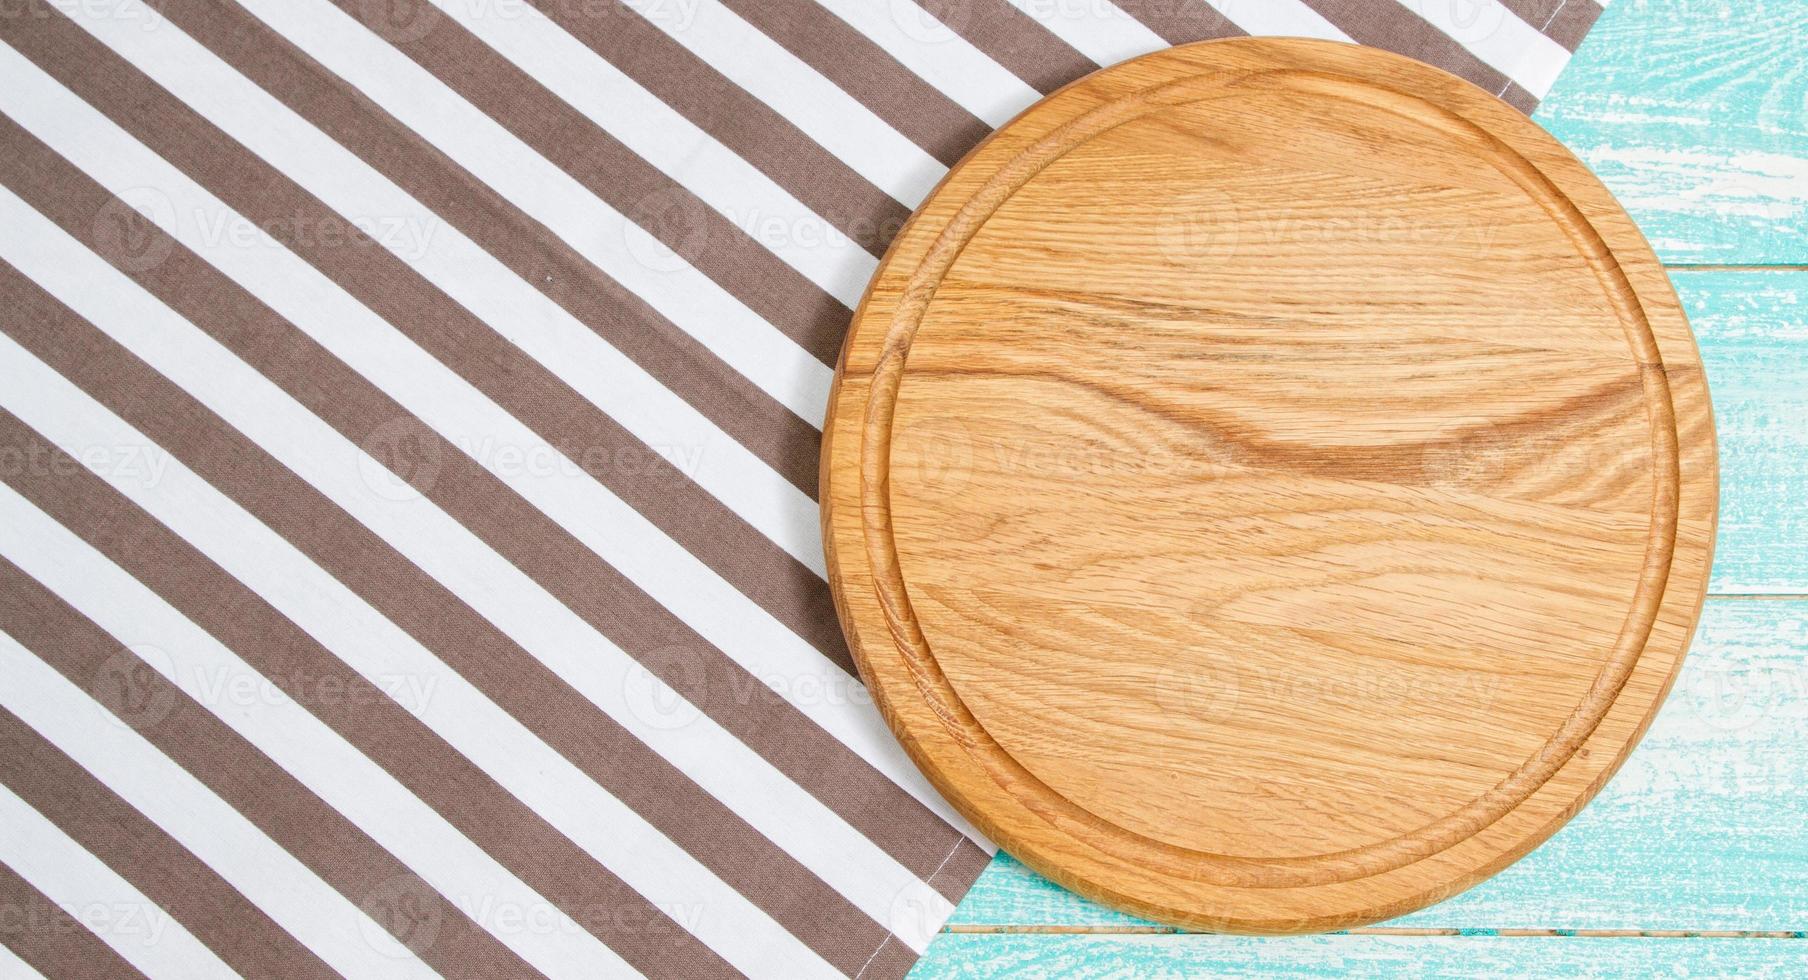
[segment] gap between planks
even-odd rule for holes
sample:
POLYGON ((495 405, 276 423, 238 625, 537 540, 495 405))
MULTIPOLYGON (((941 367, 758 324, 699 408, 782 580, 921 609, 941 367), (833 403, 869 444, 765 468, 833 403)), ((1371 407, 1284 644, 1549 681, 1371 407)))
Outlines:
POLYGON ((1664 270, 1671 273, 1758 272, 1801 272, 1808 271, 1808 264, 1787 263, 1733 264, 1699 263, 1662 263, 1664 270))
MULTIPOLYGON (((1367 927, 1341 931, 1333 934, 1402 937, 1468 937, 1479 936, 1513 938, 1672 938, 1758 939, 1808 939, 1808 931, 1588 929, 1505 929, 1406 927, 1367 927)), ((961 924, 943 927, 943 934, 992 935, 1175 935, 1212 935, 1163 926, 978 925, 961 924)))

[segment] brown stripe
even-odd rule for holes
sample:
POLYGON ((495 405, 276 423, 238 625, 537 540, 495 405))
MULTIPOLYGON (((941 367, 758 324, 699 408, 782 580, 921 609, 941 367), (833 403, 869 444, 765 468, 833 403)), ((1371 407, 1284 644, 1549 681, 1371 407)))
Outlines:
POLYGON ((1582 42, 1604 12, 1603 8, 1591 0, 1571 0, 1568 4, 1559 9, 1550 21, 1545 23, 1542 31, 1574 54, 1579 49, 1582 42))
POLYGON ((89 929, 51 901, 8 866, 0 863, 0 940, 22 960, 42 975, 53 980, 119 980, 144 976, 89 929))
POLYGON ((180 460, 369 601, 576 766, 839 968, 857 967, 885 937, 885 930, 575 691, 486 620, 191 397, 17 273, 0 263, 0 302, 20 315, 0 321, 0 329, 180 460))
MULTIPOLYGON (((425 495, 547 588, 555 597, 919 876, 932 873, 959 835, 916 800, 822 730, 771 689, 714 648, 533 507, 526 504, 481 467, 203 261, 150 226, 147 249, 164 256, 159 263, 121 265, 142 286, 238 355, 353 442, 380 451, 411 447, 428 466, 404 467, 425 495)), ((0 170, 0 179, 38 210, 105 257, 116 253, 103 242, 96 216, 111 211, 105 191, 15 127, 12 137, 0 138, 0 153, 14 154, 0 170)))
MULTIPOLYGON (((335 250, 308 241, 295 249, 530 427, 819 651, 853 669, 825 582, 533 360, 420 278, 386 250, 365 241, 335 250)), ((227 61, 463 231, 530 282, 543 282, 546 255, 567 259, 556 276, 567 311, 586 322, 611 322, 606 339, 649 333, 650 324, 618 323, 617 309, 641 304, 547 232, 235 4, 220 5, 199 0, 167 0, 170 15, 227 61), (597 279, 609 284, 607 292, 591 288, 597 279)), ((808 479, 807 494, 815 496, 819 433, 782 410, 780 416, 757 417, 761 442, 779 441, 790 480, 808 479)), ((273 221, 288 213, 304 221, 330 221, 331 210, 283 179, 280 192, 217 194, 246 215, 261 207, 273 221)), ((428 35, 446 71, 481 64, 507 66, 454 23, 428 35), (462 36, 470 50, 452 43, 462 36)), ((654 376, 712 388, 723 371, 742 387, 749 383, 712 358, 668 361, 654 376)), ((261 165, 203 120, 184 113, 157 123, 182 126, 248 165, 235 169, 250 184, 261 165)), ((147 126, 137 135, 194 174, 206 155, 184 154, 159 130, 147 126)), ((520 76, 518 93, 501 74, 474 89, 486 92, 493 84, 516 99, 527 100, 532 82, 520 76)), ((562 126, 543 134, 551 145, 587 145, 594 141, 553 136, 562 126)), ((849 313, 839 305, 832 341, 837 348, 849 313)), ((605 184, 619 174, 611 162, 598 171, 605 184)), ((649 309, 644 313, 666 331, 679 332, 649 309)))
POLYGON ((944 25, 1041 93, 1048 94, 1100 67, 1006 0, 915 0, 944 25))
POLYGON ((812 0, 721 0, 729 8, 855 98, 942 163, 951 166, 991 131, 990 127, 898 63, 888 53, 812 0))
POLYGON ((42 472, 4 473, 5 482, 235 652, 274 685, 338 733, 500 863, 638 969, 677 970, 704 976, 734 975, 728 964, 551 826, 433 732, 230 575, 7 412, 0 412, 0 442, 49 463, 42 472))
MULTIPOLYGON (((616 3, 599 5, 596 0, 529 0, 533 5, 598 54, 790 192, 796 198, 877 257, 909 216, 910 209, 873 185, 778 114, 626 6, 616 3)), ((510 117, 541 112, 537 102, 558 100, 542 95, 537 101, 510 106, 510 117)), ((399 45, 404 49, 440 46, 437 34, 466 34, 461 27, 454 31, 437 31, 415 44, 399 45)), ((353 0, 336 0, 342 7, 353 8, 353 0)), ((399 2, 425 5, 424 0, 395 0, 399 2)))
POLYGON ((992 857, 971 841, 963 838, 957 848, 931 878, 929 883, 940 888, 949 888, 962 895, 966 893, 984 870, 991 864, 992 857))
POLYGON ((534 970, 345 818, 211 713, 93 623, 7 560, 0 558, 0 621, 14 638, 77 686, 90 691, 124 721, 341 894, 367 912, 439 973, 448 977, 528 976, 534 970))
MULTIPOLYGON (((956 901, 967 892, 979 875, 990 862, 990 857, 972 842, 962 838, 926 881, 940 892, 951 895, 951 900, 956 901)), ((894 939, 879 947, 855 975, 857 980, 899 980, 908 974, 918 958, 916 953, 894 939)))
POLYGON ((60 829, 171 916, 236 972, 246 976, 337 977, 337 973, 182 845, 5 708, 0 708, 0 780, 37 811, 51 817, 60 829))
MULTIPOLYGON (((231 3, 158 1, 206 46, 390 178, 654 376, 805 493, 815 496, 819 433, 633 294, 596 269, 545 227, 520 214, 509 203, 239 7, 231 3)), ((777 327, 797 331, 793 339, 822 356, 835 357, 849 311, 763 249, 731 247, 741 233, 680 187, 669 195, 636 182, 652 169, 615 159, 607 134, 561 135, 555 126, 543 144, 592 188, 620 187, 642 206, 640 216, 676 249, 709 266, 703 270, 732 291, 739 282, 729 270, 770 281, 740 297, 777 327)))
POLYGON ((1569 0, 1568 4, 1560 8, 1541 30, 1573 53, 1579 49, 1582 42, 1604 12, 1604 8, 1592 0, 1569 0))
POLYGON ((1574 54, 1584 37, 1604 10, 1593 0, 1502 0, 1503 5, 1521 19, 1574 54))
POLYGON ((1245 35, 1244 31, 1202 0, 1117 0, 1117 5, 1171 44, 1180 44, 1196 41, 1245 35))
POLYGON ((856 980, 901 980, 909 974, 917 959, 917 954, 898 942, 893 942, 878 950, 870 960, 858 973, 856 980))
POLYGON ((1367 0, 1302 0, 1359 43, 1382 48, 1412 57, 1457 75, 1495 94, 1503 92, 1509 81, 1506 76, 1478 59, 1455 40, 1399 3, 1367 0))
MULTIPOLYGON (((854 670, 837 622, 826 583, 517 347, 368 238, 339 239, 304 232, 345 225, 335 213, 206 122, 60 16, 53 21, 24 23, 16 46, 155 151, 199 180, 229 205, 261 227, 275 230, 295 252, 543 437, 743 593, 850 673, 854 670)), ((382 126, 347 102, 321 113, 326 130, 377 156, 398 179, 452 195, 477 183, 472 178, 426 168, 431 158, 396 125, 382 126), (387 134, 380 143, 348 138, 352 131, 387 134)), ((344 91, 304 76, 267 80, 287 83, 271 88, 294 99, 303 89, 331 95, 344 91)), ((507 251, 527 263, 541 248, 525 240, 507 251)), ((806 452, 814 460, 816 433, 810 430, 806 452)))
POLYGON ((1527 115, 1533 114, 1539 103, 1539 99, 1531 93, 1514 82, 1509 82, 1504 91, 1500 93, 1500 98, 1527 115))
MULTIPOLYGON (((851 314, 847 308, 676 181, 671 180, 454 21, 421 0, 389 0, 396 17, 436 17, 436 28, 417 39, 396 43, 397 48, 604 201, 655 236, 824 363, 831 365, 851 314)), ((198 0, 161 0, 174 20, 239 70, 319 125, 324 117, 344 129, 327 130, 378 169, 389 170, 417 198, 439 186, 471 181, 448 181, 442 174, 457 165, 435 158, 427 174, 416 176, 386 144, 406 130, 360 94, 235 4, 198 0)), ((790 124, 714 73, 673 63, 674 78, 660 77, 660 90, 681 82, 699 87, 688 96, 751 128, 712 134, 735 137, 736 152, 753 149, 753 133, 765 137, 768 151, 750 160, 827 218, 839 217, 850 236, 864 224, 869 247, 878 241, 878 229, 899 227, 909 212, 792 128, 790 124)), ((593 33, 646 32, 652 38, 633 37, 633 50, 656 42, 690 55, 630 11, 580 0, 602 12, 602 18, 580 17, 593 33)), ((548 246, 563 242, 532 222, 534 238, 521 258, 503 258, 512 268, 533 270, 548 246)), ((460 227, 475 238, 508 205, 484 187, 483 209, 460 227)), ((359 0, 336 0, 355 17, 368 8, 359 0)), ((443 211, 454 222, 474 205, 443 211)))

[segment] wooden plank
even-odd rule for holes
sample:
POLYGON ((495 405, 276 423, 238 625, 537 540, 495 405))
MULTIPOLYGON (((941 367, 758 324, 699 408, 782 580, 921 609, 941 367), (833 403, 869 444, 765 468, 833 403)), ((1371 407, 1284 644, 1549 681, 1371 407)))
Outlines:
MULTIPOLYGON (((1808 762, 1808 600, 1709 600, 1684 673, 1646 738, 1597 799, 1545 845, 1489 881, 1444 903, 1387 924, 1391 926, 1464 929, 1798 930, 1808 927, 1808 762)), ((1067 894, 1001 854, 956 911, 954 926, 1013 925, 1116 927, 1148 924, 1067 894)))
POLYGON ((1269 938, 1219 936, 941 935, 912 974, 914 978, 1097 977, 1179 978, 1257 976, 1509 977, 1544 976, 1799 976, 1808 970, 1808 939, 1463 937, 1332 936, 1269 938))
POLYGON ((1609 6, 1534 118, 1575 151, 1622 200, 1666 263, 1808 264, 1808 4, 1797 0, 1622 0, 1609 6))
POLYGON ((1721 466, 1721 513, 1711 590, 1715 594, 1808 593, 1808 272, 1671 273, 1698 338, 1714 404, 1721 466))

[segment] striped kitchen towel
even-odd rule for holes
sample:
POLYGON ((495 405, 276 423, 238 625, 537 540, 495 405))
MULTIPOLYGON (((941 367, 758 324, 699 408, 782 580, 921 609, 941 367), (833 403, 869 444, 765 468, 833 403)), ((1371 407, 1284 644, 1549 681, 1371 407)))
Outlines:
POLYGON ((1592 0, 613 0, 0 0, 0 973, 55 976, 721 975, 898 977, 909 968, 988 861, 990 846, 935 795, 885 729, 854 673, 826 588, 815 497, 819 429, 840 337, 885 244, 947 168, 994 126, 1092 68, 1174 43, 1244 33, 1309 35, 1386 46, 1452 70, 1529 111, 1601 11, 1592 0))

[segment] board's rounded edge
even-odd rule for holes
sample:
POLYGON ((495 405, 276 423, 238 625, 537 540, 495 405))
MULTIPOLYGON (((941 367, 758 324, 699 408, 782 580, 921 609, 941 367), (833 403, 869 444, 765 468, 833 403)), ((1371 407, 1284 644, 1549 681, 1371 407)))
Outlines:
MULTIPOLYGON (((1711 409, 1695 343, 1672 288, 1643 237, 1607 191, 1573 156, 1512 108, 1458 79, 1404 58, 1364 49, 1363 57, 1378 57, 1408 72, 1432 78, 1485 120, 1482 128, 1505 139, 1578 206, 1623 269, 1663 351, 1660 368, 1682 394, 1676 438, 1693 452, 1679 454, 1679 536, 1670 561, 1687 546, 1691 568, 1667 580, 1654 616, 1671 618, 1682 630, 1664 645, 1675 649, 1660 666, 1643 650, 1634 669, 1660 674, 1658 694, 1636 707, 1617 697, 1608 714, 1637 714, 1597 726, 1583 746, 1594 747, 1594 733, 1620 731, 1607 764, 1593 764, 1585 785, 1543 825, 1518 834, 1513 845, 1468 869, 1368 908, 1298 916, 1200 914, 1198 909, 1166 905, 1114 886, 1108 878, 1077 875, 1060 858, 1060 849, 1017 831, 1015 821, 1001 822, 975 796, 958 754, 967 748, 931 729, 933 745, 912 736, 923 716, 906 677, 897 676, 897 638, 885 624, 876 597, 848 593, 843 584, 847 572, 871 577, 872 570, 858 542, 867 532, 860 524, 858 494, 848 498, 847 483, 860 467, 847 465, 847 429, 864 430, 866 421, 860 402, 872 380, 874 336, 860 331, 888 321, 901 297, 897 273, 904 254, 926 249, 960 202, 942 201, 941 190, 956 183, 967 164, 999 150, 1002 137, 1031 138, 1017 129, 1112 69, 1078 81, 1028 110, 973 151, 947 177, 894 242, 861 303, 840 359, 825 426, 821 498, 832 593, 852 650, 883 714, 918 766, 964 815, 1032 868, 1083 895, 1153 919, 1217 931, 1284 933, 1351 927, 1409 912, 1475 884, 1535 848, 1599 791, 1637 743, 1678 674, 1705 597, 1716 521, 1717 467, 1711 409), (1706 424, 1706 439, 1684 440, 1685 416, 1693 427, 1706 424)), ((1242 39, 1189 45, 1137 59, 1130 66, 1185 56, 1190 50, 1236 45, 1255 52, 1277 46, 1349 47, 1330 43, 1242 39)), ((1408 871, 1427 862, 1413 862, 1389 872, 1408 871)))

